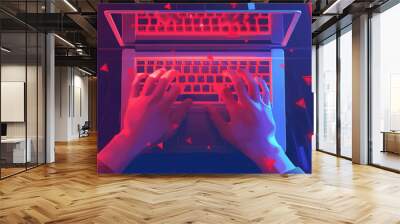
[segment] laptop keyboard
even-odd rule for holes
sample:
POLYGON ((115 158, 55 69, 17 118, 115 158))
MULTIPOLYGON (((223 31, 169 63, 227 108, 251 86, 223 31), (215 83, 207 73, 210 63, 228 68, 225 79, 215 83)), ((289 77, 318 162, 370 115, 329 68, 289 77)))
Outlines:
POLYGON ((260 77, 265 80, 270 90, 270 94, 272 94, 272 85, 271 58, 251 57, 192 57, 188 58, 182 57, 156 57, 146 58, 138 57, 136 60, 136 73, 147 73, 149 74, 160 68, 171 69, 177 70, 179 74, 174 82, 180 86, 182 92, 178 99, 179 101, 187 98, 191 98, 195 101, 217 102, 220 101, 217 92, 217 87, 226 85, 234 91, 231 78, 223 72, 225 71, 232 70, 245 70, 249 72, 255 77, 260 77))
POLYGON ((135 21, 137 29, 137 34, 148 35, 164 34, 175 35, 200 35, 209 36, 232 35, 267 35, 271 34, 271 15, 267 13, 257 13, 245 12, 241 13, 235 12, 202 13, 198 12, 160 12, 158 13, 150 12, 148 13, 138 13, 135 21))

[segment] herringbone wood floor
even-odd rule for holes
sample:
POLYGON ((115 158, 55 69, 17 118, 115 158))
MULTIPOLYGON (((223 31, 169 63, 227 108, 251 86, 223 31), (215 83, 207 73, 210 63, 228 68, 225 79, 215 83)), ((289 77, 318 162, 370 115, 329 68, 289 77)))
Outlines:
POLYGON ((373 167, 353 165, 347 160, 340 159, 321 153, 314 153, 314 174, 285 177, 277 175, 240 175, 218 176, 97 176, 95 163, 96 153, 95 138, 91 137, 80 141, 57 145, 57 163, 40 167, 10 178, 0 181, 0 223, 180 223, 363 223, 400 223, 400 175, 384 171, 373 167))

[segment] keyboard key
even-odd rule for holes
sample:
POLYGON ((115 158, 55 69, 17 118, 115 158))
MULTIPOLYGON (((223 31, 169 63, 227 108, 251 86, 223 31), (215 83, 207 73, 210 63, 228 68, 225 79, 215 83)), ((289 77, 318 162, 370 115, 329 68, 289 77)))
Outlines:
POLYGON ((181 77, 180 75, 178 80, 180 83, 184 83, 186 80, 186 76, 185 75, 181 75, 181 77))
POLYGON ((138 24, 147 24, 148 23, 148 19, 139 19, 138 22, 138 24))
POLYGON ((267 66, 259 66, 258 72, 261 73, 265 73, 269 72, 269 67, 267 66))
POLYGON ((200 83, 203 83, 205 80, 204 76, 202 75, 201 75, 197 77, 197 81, 200 83))
POLYGON ((143 73, 144 71, 144 66, 138 66, 137 69, 138 74, 139 73, 143 73))
POLYGON ((258 22, 260 24, 268 24, 268 20, 266 19, 259 19, 258 22))
POLYGON ((203 85, 202 87, 202 91, 205 92, 210 92, 210 86, 208 85, 203 85))
POLYGON ((219 65, 219 61, 215 60, 213 62, 212 60, 212 65, 219 65))
POLYGON ((217 75, 216 78, 216 82, 218 83, 222 83, 223 81, 223 77, 221 75, 217 75))
POLYGON ((182 101, 188 98, 192 99, 192 101, 197 102, 218 102, 219 96, 218 98, 218 94, 181 94, 177 97, 177 101, 182 101))
POLYGON ((214 76, 207 76, 207 82, 209 83, 213 83, 214 81, 214 76))
POLYGON ((189 75, 188 78, 188 82, 190 82, 194 83, 195 81, 195 76, 193 75, 189 75))
POLYGON ((185 85, 184 88, 184 90, 182 91, 187 92, 191 92, 191 85, 185 85))
POLYGON ((184 66, 184 68, 183 72, 186 73, 190 73, 190 66, 184 66))
POLYGON ((200 92, 200 85, 196 84, 193 86, 193 91, 196 92, 200 92))
POLYGON ((147 68, 146 72, 149 73, 153 73, 154 71, 154 70, 153 66, 147 66, 147 68))

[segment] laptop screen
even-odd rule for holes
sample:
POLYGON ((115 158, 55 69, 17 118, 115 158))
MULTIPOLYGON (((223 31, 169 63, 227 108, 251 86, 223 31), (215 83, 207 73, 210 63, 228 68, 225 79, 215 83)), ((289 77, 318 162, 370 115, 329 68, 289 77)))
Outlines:
POLYGON ((301 11, 291 10, 284 11, 280 10, 201 10, 188 10, 184 9, 178 10, 106 10, 104 14, 114 34, 120 45, 127 47, 132 46, 136 43, 141 43, 146 42, 150 43, 154 40, 161 41, 175 41, 180 40, 191 41, 214 42, 221 39, 225 43, 235 43, 239 40, 246 42, 253 41, 262 41, 281 46, 285 46, 293 31, 301 14, 301 11))

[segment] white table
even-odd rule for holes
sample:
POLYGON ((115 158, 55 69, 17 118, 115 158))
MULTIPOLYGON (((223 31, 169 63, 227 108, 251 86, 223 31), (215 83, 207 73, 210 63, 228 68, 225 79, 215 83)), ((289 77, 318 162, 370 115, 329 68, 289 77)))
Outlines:
POLYGON ((2 151, 11 150, 12 150, 12 163, 22 163, 31 162, 31 156, 32 158, 31 149, 32 142, 30 138, 27 138, 25 142, 25 138, 4 138, 6 139, 1 139, 2 149, 2 151), (26 152, 25 149, 25 144, 27 143, 26 152), (2 147, 6 147, 5 149, 2 147), (11 149, 8 147, 12 147, 11 149))

